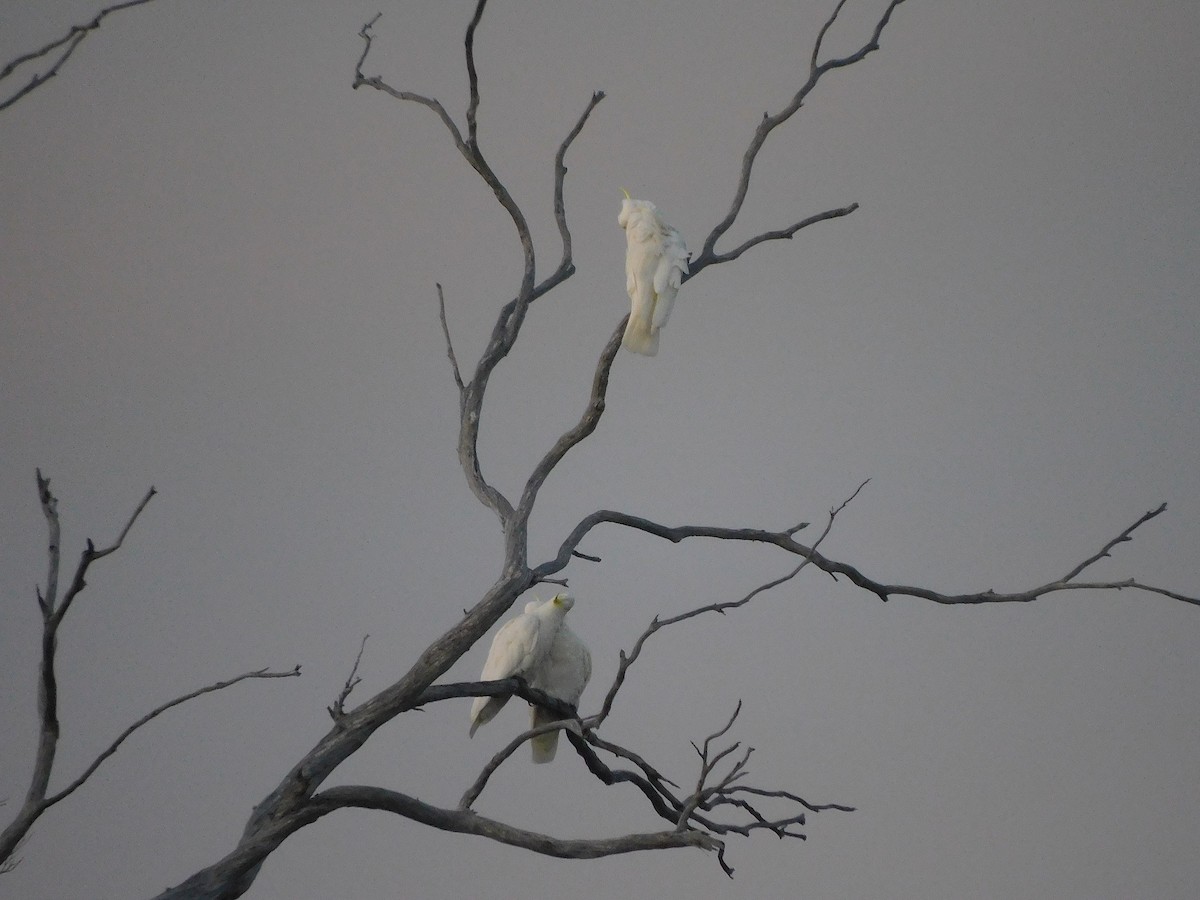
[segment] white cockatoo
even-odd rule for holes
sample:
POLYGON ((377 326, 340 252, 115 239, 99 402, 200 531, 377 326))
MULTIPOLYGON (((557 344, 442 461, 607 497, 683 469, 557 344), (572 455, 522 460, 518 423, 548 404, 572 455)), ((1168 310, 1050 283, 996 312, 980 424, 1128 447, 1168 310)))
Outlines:
MULTIPOLYGON (((564 621, 556 635, 549 654, 541 664, 533 669, 527 678, 531 686, 576 707, 591 675, 591 655, 586 645, 564 621)), ((553 731, 534 737, 530 741, 534 763, 548 763, 555 758, 560 731, 553 731)), ((531 709, 531 728, 560 719, 552 712, 535 705, 531 709)), ((536 603, 526 607, 527 613, 536 603)))
MULTIPOLYGON (((499 680, 518 675, 531 681, 533 671, 541 666, 550 653, 556 636, 563 623, 563 618, 573 605, 573 596, 563 593, 544 603, 530 602, 526 607, 525 612, 504 624, 494 637, 480 677, 481 681, 499 680)), ((508 701, 509 695, 493 697, 476 697, 472 705, 470 733, 472 737, 479 726, 491 720, 508 701)))
POLYGON ((627 243, 626 258, 627 291, 631 300, 631 313, 623 338, 623 344, 628 350, 648 356, 657 354, 660 330, 665 327, 684 274, 688 272, 688 252, 680 233, 661 219, 653 202, 631 198, 625 193, 618 222, 625 231, 627 243))

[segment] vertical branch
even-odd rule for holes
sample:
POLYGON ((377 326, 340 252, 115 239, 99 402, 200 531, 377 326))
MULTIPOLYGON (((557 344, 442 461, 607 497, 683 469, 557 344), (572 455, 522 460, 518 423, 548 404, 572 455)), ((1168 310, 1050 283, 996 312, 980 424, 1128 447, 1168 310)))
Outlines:
POLYGON ((23 804, 13 821, 0 834, 0 862, 10 860, 18 844, 44 810, 56 800, 46 798, 60 735, 60 725, 57 715, 57 681, 55 668, 58 630, 73 600, 86 585, 85 575, 92 562, 117 550, 137 518, 155 493, 152 486, 128 520, 114 545, 98 551, 90 540, 82 554, 71 584, 60 602, 57 596, 61 558, 61 531, 56 498, 50 490, 50 481, 38 469, 36 473, 38 496, 48 527, 48 568, 45 594, 37 590, 37 598, 43 621, 38 680, 38 704, 39 732, 32 776, 23 804))
POLYGON ((39 666, 38 693, 39 737, 36 752, 34 770, 25 800, 26 806, 40 804, 45 798, 60 731, 57 715, 57 688, 55 670, 57 639, 56 633, 61 617, 60 611, 56 609, 60 560, 60 548, 61 532, 57 509, 57 500, 50 490, 50 481, 37 469, 36 474, 39 498, 48 526, 48 567, 46 592, 38 597, 43 619, 41 659, 39 666))
POLYGON ((596 91, 576 124, 560 145, 555 158, 554 212, 562 243, 562 256, 558 269, 548 278, 535 288, 534 299, 541 296, 559 284, 574 272, 572 252, 572 237, 567 223, 564 196, 564 187, 567 170, 565 163, 565 154, 582 130, 593 109, 605 96, 604 91, 596 91))
POLYGON ((481 19, 487 0, 478 0, 475 11, 466 31, 465 42, 466 65, 468 70, 469 88, 470 98, 466 116, 468 127, 468 143, 473 147, 477 147, 477 124, 476 119, 479 102, 478 77, 474 57, 474 37, 476 29, 481 19))
POLYGON ((465 388, 450 335, 447 320, 442 285, 438 282, 436 286, 438 295, 440 321, 447 346, 447 354, 452 366, 453 376, 460 393, 460 399, 465 388))

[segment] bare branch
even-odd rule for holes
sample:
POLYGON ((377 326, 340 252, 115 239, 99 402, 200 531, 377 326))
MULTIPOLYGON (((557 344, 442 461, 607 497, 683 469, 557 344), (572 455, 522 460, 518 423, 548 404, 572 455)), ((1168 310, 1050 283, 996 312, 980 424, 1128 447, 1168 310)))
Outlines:
POLYGON ((810 58, 810 72, 816 69, 818 65, 817 61, 823 41, 827 33, 834 23, 847 0, 839 0, 835 8, 820 30, 814 44, 812 54, 810 58))
MULTIPOLYGON (((700 772, 693 793, 685 802, 678 817, 676 826, 679 831, 687 827, 688 820, 705 797, 707 778, 720 759, 734 751, 738 745, 734 744, 722 751, 713 759, 709 760, 709 753, 712 741, 726 734, 733 725, 742 707, 742 702, 739 698, 734 711, 728 721, 721 729, 705 738, 702 749, 692 744, 701 760, 700 772)), ((738 771, 736 765, 734 771, 738 771)))
POLYGON ((439 316, 447 347, 447 354, 452 366, 454 379, 461 395, 465 388, 461 375, 457 359, 454 350, 448 327, 442 285, 436 283, 439 305, 439 316))
MULTIPOLYGON (((634 648, 628 656, 622 650, 619 655, 618 671, 602 705, 601 711, 596 718, 596 725, 605 720, 610 713, 617 694, 623 685, 627 671, 640 655, 642 648, 651 635, 663 628, 709 612, 714 612, 724 615, 728 610, 738 608, 747 604, 755 597, 796 577, 805 567, 813 562, 812 557, 806 557, 787 574, 758 586, 738 600, 721 602, 695 608, 664 620, 656 616, 635 643, 634 648)), ((867 478, 839 506, 830 510, 827 523, 811 549, 814 553, 830 532, 837 516, 851 502, 855 499, 869 481, 867 478)), ((804 522, 782 533, 790 540, 792 535, 806 527, 808 523, 804 522)))
POLYGON ((54 612, 55 621, 61 621, 74 599, 86 586, 85 576, 91 563, 116 551, 121 547, 126 536, 136 520, 151 499, 158 492, 151 486, 131 515, 114 544, 100 550, 96 549, 91 540, 87 540, 87 547, 81 554, 80 560, 70 586, 64 595, 61 605, 54 612))
POLYGON ((468 137, 470 145, 477 148, 477 112, 480 101, 478 83, 478 77, 474 57, 474 35, 481 19, 487 0, 478 0, 475 11, 466 31, 465 40, 465 52, 468 75, 470 100, 466 114, 468 126, 468 137))
POLYGON ((904 0, 892 0, 874 28, 871 39, 854 53, 842 58, 829 60, 821 65, 816 62, 823 41, 846 0, 839 0, 833 12, 820 31, 814 44, 808 78, 785 108, 774 115, 765 112, 744 154, 734 198, 727 214, 712 230, 703 242, 702 251, 689 262, 690 273, 684 280, 693 277, 708 266, 736 259, 742 252, 763 241, 790 238, 797 231, 815 222, 847 215, 857 208, 856 204, 812 216, 787 229, 766 232, 751 239, 730 253, 717 254, 715 250, 716 243, 732 226, 739 215, 747 195, 753 167, 758 154, 770 133, 793 116, 801 107, 806 98, 826 72, 858 62, 879 46, 878 41, 894 10, 904 0))
POLYGON ((305 818, 322 816, 337 809, 352 807, 391 812, 442 830, 477 835, 545 855, 573 859, 590 859, 645 850, 690 847, 715 850, 722 846, 720 841, 701 831, 657 832, 591 840, 566 840, 524 830, 481 816, 470 810, 437 808, 402 794, 373 787, 349 785, 330 788, 313 796, 306 806, 305 818))
POLYGON ((167 702, 157 707, 126 728, 105 750, 101 752, 76 780, 58 793, 46 798, 45 806, 49 807, 61 801, 81 786, 98 769, 101 764, 115 753, 123 742, 136 731, 169 709, 206 694, 220 691, 246 680, 257 679, 273 679, 298 677, 301 673, 301 665, 296 665, 292 670, 274 672, 265 668, 245 673, 230 679, 212 684, 192 691, 167 702))
POLYGON ((363 637, 353 665, 340 693, 333 705, 326 708, 332 719, 336 722, 344 716, 344 703, 352 691, 362 680, 357 673, 365 648, 365 644, 370 634, 363 637))
POLYGON ((54 613, 57 597, 58 580, 60 568, 61 542, 61 530, 57 510, 57 498, 50 492, 50 479, 44 478, 39 468, 35 469, 39 500, 48 524, 48 567, 45 593, 38 592, 39 605, 42 610, 44 619, 48 621, 54 613))
MULTIPOLYGON (((75 575, 61 602, 57 600, 61 552, 61 531, 57 508, 57 499, 50 490, 50 481, 37 469, 36 477, 39 500, 48 524, 48 566, 46 591, 37 593, 43 620, 42 649, 39 667, 38 697, 39 735, 33 772, 23 808, 18 820, 22 820, 24 812, 39 807, 44 801, 53 767, 60 730, 57 714, 57 678, 55 668, 58 630, 73 600, 86 585, 85 576, 91 562, 118 549, 138 516, 156 492, 152 486, 136 508, 112 546, 98 552, 90 540, 82 554, 75 575)), ((0 859, 8 859, 16 846, 9 828, 0 842, 0 859)))
POLYGON ((599 358, 594 376, 591 394, 586 410, 576 425, 562 435, 534 468, 525 486, 517 511, 518 517, 525 522, 531 513, 538 491, 550 473, 568 451, 594 432, 605 409, 607 388, 613 363, 619 349, 628 315, 626 316, 608 340, 599 358))
MULTIPOLYGON (((535 578, 551 575, 565 567, 582 538, 596 525, 607 522, 633 528, 676 543, 691 537, 705 537, 730 541, 773 544, 788 552, 810 560, 813 565, 835 577, 844 576, 855 585, 871 592, 884 601, 893 596, 908 596, 946 605, 1031 602, 1051 593, 1067 590, 1117 590, 1128 588, 1160 594, 1186 603, 1200 605, 1200 599, 1142 583, 1132 579, 1083 584, 1064 580, 1050 582, 1024 591, 999 593, 989 589, 965 594, 947 594, 916 586, 883 583, 869 578, 853 566, 828 558, 811 547, 796 542, 788 531, 774 532, 757 529, 741 529, 716 526, 665 526, 636 516, 609 510, 600 510, 584 518, 561 545, 558 556, 534 569, 535 578)), ((1149 515, 1136 524, 1149 520, 1149 515)))
MULTIPOLYGON (((870 40, 853 53, 841 58, 832 58, 821 64, 815 66, 813 71, 819 73, 855 64, 863 59, 870 53, 879 49, 879 39, 890 20, 893 12, 904 0, 892 0, 875 26, 870 40)), ((845 1, 840 0, 838 7, 829 23, 830 25, 845 1)))
POLYGON ((44 73, 35 73, 27 83, 10 96, 0 101, 0 111, 10 107, 23 97, 55 77, 63 66, 87 36, 100 27, 103 20, 111 14, 148 3, 154 0, 127 0, 102 9, 87 23, 73 26, 61 37, 36 50, 15 57, 0 70, 0 82, 9 77, 20 67, 27 63, 48 57, 60 48, 65 48, 44 73))
POLYGON ((572 255, 572 237, 567 223, 564 196, 564 185, 567 169, 564 162, 566 152, 581 132, 592 111, 605 96, 604 91, 595 91, 578 121, 560 145, 555 157, 554 212, 562 243, 562 256, 559 266, 553 274, 535 287, 531 301, 539 298, 575 272, 572 255))
POLYGON ((13 854, 42 813, 74 792, 136 731, 169 709, 201 695, 221 690, 246 679, 290 677, 299 675, 299 666, 288 672, 273 672, 263 669, 198 689, 159 706, 129 726, 93 760, 75 780, 56 794, 48 795, 49 780, 53 769, 60 732, 57 716, 57 682, 55 668, 58 632, 73 600, 86 585, 85 576, 91 563, 120 549, 131 528, 156 492, 152 486, 136 507, 112 545, 98 550, 89 539, 71 583, 61 601, 57 601, 58 574, 60 559, 60 526, 56 499, 50 489, 50 482, 38 469, 36 473, 39 500, 48 523, 50 561, 45 594, 38 592, 43 621, 42 650, 39 668, 39 738, 31 780, 24 802, 14 818, 0 833, 0 865, 15 865, 13 854))
POLYGON ((1111 557, 1110 552, 1117 544, 1132 541, 1131 533, 1146 522, 1166 511, 1168 505, 1164 502, 1158 507, 1148 511, 1095 554, 1078 565, 1062 578, 1062 582, 1070 582, 1088 567, 1103 558, 1111 557))
POLYGON ((733 250, 723 253, 715 253, 709 258, 697 260, 698 264, 690 264, 690 272, 685 274, 680 281, 685 282, 706 266, 728 262, 738 258, 747 250, 762 242, 773 240, 791 239, 799 231, 818 222, 849 215, 860 207, 856 202, 848 206, 829 210, 811 216, 785 229, 762 233, 748 240, 733 250))
POLYGON ((813 804, 799 796, 782 790, 766 790, 744 786, 732 788, 730 793, 746 793, 766 797, 775 797, 789 800, 803 806, 814 813, 826 810, 836 810, 846 812, 855 812, 856 808, 837 804, 813 804))
POLYGON ((481 794, 492 774, 519 748, 534 737, 554 731, 565 730, 579 732, 579 720, 575 718, 546 723, 527 730, 515 737, 500 751, 493 756, 459 801, 458 809, 463 810, 469 809, 481 794))
POLYGON ((430 685, 418 694, 404 709, 412 709, 422 707, 428 704, 453 699, 483 696, 517 696, 531 704, 541 706, 564 718, 576 718, 576 710, 568 704, 530 685, 520 675, 507 678, 488 681, 450 683, 430 685))
POLYGON ((355 72, 355 78, 352 84, 353 90, 365 86, 376 89, 397 99, 416 103, 428 107, 437 114, 450 133, 458 150, 465 155, 470 152, 460 131, 445 109, 439 101, 413 92, 396 90, 384 82, 380 76, 366 77, 362 72, 362 66, 368 56, 372 42, 372 27, 383 14, 379 13, 364 25, 358 34, 364 39, 364 49, 357 62, 355 72))

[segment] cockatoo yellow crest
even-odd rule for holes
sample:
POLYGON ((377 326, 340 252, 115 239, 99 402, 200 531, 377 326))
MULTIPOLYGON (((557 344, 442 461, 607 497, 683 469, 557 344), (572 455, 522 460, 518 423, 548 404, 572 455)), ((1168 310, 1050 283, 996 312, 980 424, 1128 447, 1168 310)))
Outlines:
POLYGON ((631 302, 631 313, 623 338, 623 344, 628 350, 650 356, 657 354, 660 331, 666 324, 683 277, 688 271, 688 252, 680 233, 661 219, 654 204, 648 201, 633 199, 622 189, 625 196, 617 221, 626 232, 626 286, 631 302))
MULTIPOLYGON (((592 664, 589 649, 573 630, 564 621, 556 635, 549 654, 544 661, 529 674, 528 679, 531 686, 576 707, 591 675, 592 664)), ((555 758, 560 732, 552 731, 530 740, 533 763, 547 763, 555 758)), ((531 728, 559 720, 556 714, 537 706, 531 706, 531 728)))
MULTIPOLYGON (((492 681, 519 675, 531 681, 534 673, 545 661, 550 654, 556 637, 563 623, 563 618, 573 605, 574 599, 570 594, 560 594, 545 603, 528 603, 525 612, 504 624, 494 637, 480 677, 480 681, 492 681)), ((494 697, 476 697, 472 705, 470 733, 472 737, 479 726, 491 720, 509 700, 509 695, 494 697)))

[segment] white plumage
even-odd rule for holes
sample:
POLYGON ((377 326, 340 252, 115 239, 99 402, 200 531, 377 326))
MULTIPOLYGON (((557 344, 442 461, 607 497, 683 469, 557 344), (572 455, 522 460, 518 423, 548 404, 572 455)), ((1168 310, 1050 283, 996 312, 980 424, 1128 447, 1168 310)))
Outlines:
MULTIPOLYGON (((540 604, 533 602, 527 604, 525 612, 504 624, 494 637, 480 677, 481 681, 501 680, 518 674, 531 681, 533 671, 540 667, 549 655, 566 613, 573 605, 573 597, 568 594, 559 594, 549 601, 540 604)), ((476 697, 472 705, 470 733, 472 737, 479 726, 491 720, 509 700, 509 695, 495 697, 476 697)))
POLYGON ((631 313, 623 338, 623 345, 631 351, 650 356, 657 354, 660 330, 665 327, 684 274, 688 272, 688 252, 680 233, 661 219, 654 204, 648 201, 632 199, 627 193, 617 220, 626 233, 626 284, 631 303, 631 313))
MULTIPOLYGON (((529 674, 530 686, 577 707, 581 696, 590 678, 592 666, 590 653, 586 645, 564 621, 556 635, 550 653, 543 662, 529 674)), ((555 758, 560 732, 553 731, 534 737, 530 741, 534 763, 547 763, 555 758)), ((535 727, 558 720, 559 716, 538 706, 531 706, 531 726, 535 727)))

